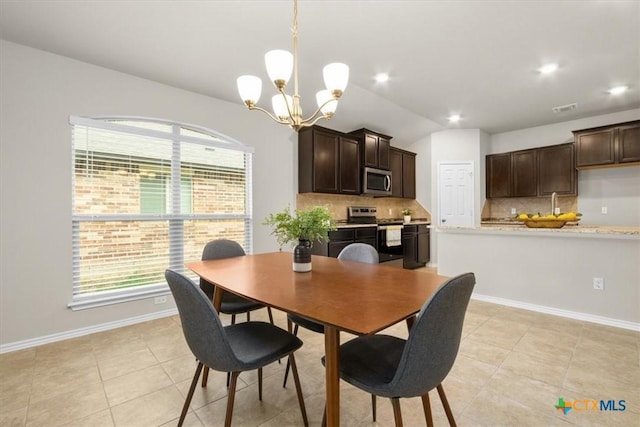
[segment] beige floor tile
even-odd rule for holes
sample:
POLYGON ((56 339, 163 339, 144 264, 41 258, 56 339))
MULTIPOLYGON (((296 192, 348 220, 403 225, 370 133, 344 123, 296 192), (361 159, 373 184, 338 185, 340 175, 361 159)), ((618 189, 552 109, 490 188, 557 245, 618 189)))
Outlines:
POLYGON ((26 422, 27 406, 22 407, 17 409, 7 410, 2 406, 0 406, 0 426, 7 427, 15 427, 24 426, 26 422))
POLYGON ((105 337, 94 344, 94 353, 96 360, 100 361, 130 354, 138 351, 142 351, 148 348, 146 343, 143 339, 136 335, 129 332, 122 337, 114 336, 105 337))
POLYGON ((180 414, 184 401, 183 397, 174 385, 170 386, 147 395, 131 400, 111 408, 114 421, 117 427, 144 427, 161 425, 176 418, 180 414))
POLYGON ((501 396, 507 399, 515 401, 538 413, 552 415, 552 410, 553 406, 557 401, 561 388, 529 377, 515 374, 514 372, 503 369, 499 369, 483 389, 496 396, 501 396))
POLYGON ((58 394, 53 397, 43 399, 36 403, 30 403, 27 418, 27 426, 57 426, 67 424, 73 421, 82 419, 92 414, 99 412, 108 408, 108 404, 104 392, 102 383, 98 383, 76 388, 72 391, 58 394))
POLYGON ((167 334, 166 336, 159 336, 146 340, 148 346, 158 361, 162 362, 170 360, 178 357, 192 354, 183 336, 181 330, 180 333, 167 334))
POLYGON ((172 381, 162 368, 161 366, 157 365, 145 369, 120 376, 104 381, 104 388, 110 406, 114 406, 144 395, 157 391, 173 384, 172 381))
POLYGON ((459 354, 472 358, 491 365, 498 366, 502 363, 509 353, 509 350, 483 342, 474 340, 472 337, 462 340, 459 350, 459 354))
MULTIPOLYGON (((210 403, 227 397, 228 391, 226 384, 226 373, 210 371, 206 387, 202 387, 202 375, 201 375, 193 395, 190 407, 195 410, 203 407, 210 403)), ((178 389, 185 399, 187 395, 195 372, 195 365, 190 379, 181 382, 177 384, 178 389)), ((243 380, 241 375, 237 383, 237 391, 242 390, 248 386, 243 380)))
POLYGON ((495 318, 491 318, 478 327, 474 332, 466 337, 482 342, 485 342, 511 351, 530 327, 530 325, 521 323, 505 321, 495 318))
POLYGON ((191 354, 171 359, 160 364, 175 384, 185 381, 191 380, 194 374, 197 363, 195 357, 191 354))
POLYGON ((524 405, 514 401, 506 399, 501 395, 495 394, 488 390, 482 390, 471 405, 465 410, 464 415, 477 425, 490 426, 515 426, 522 427, 531 426, 533 427, 546 426, 551 422, 553 405, 551 405, 548 413, 543 413, 537 412, 524 405))
POLYGON ((18 370, 0 377, 0 413, 12 411, 20 408, 27 407, 31 393, 32 374, 30 370, 22 371, 18 370))
POLYGON ((586 323, 582 331, 581 337, 604 343, 615 344, 617 345, 626 344, 632 347, 637 347, 638 342, 640 339, 640 332, 617 328, 610 326, 586 323))
POLYGON ((104 359, 98 361, 99 370, 103 381, 143 369, 152 366, 157 365, 160 363, 148 348, 147 348, 127 354, 124 354, 104 359))
POLYGON ((110 409, 106 409, 81 419, 73 421, 69 424, 65 424, 64 427, 113 427, 114 425, 110 409))
POLYGON ((98 369, 96 365, 80 367, 67 366, 59 368, 54 368, 34 376, 31 389, 30 405, 46 400, 53 396, 60 394, 68 394, 88 386, 98 385, 102 388, 101 380, 98 369))
POLYGON ((461 355, 458 356, 449 374, 448 378, 456 378, 463 380, 473 388, 480 388, 484 387, 496 370, 498 366, 487 363, 461 355))
MULTIPOLYGON (((194 412, 188 412, 183 423, 183 427, 206 427, 200 420, 194 412)), ((178 424, 179 416, 174 419, 166 423, 161 425, 160 427, 174 427, 178 424)))
POLYGON ((515 374, 524 376, 551 384, 560 387, 563 385, 565 375, 567 371, 567 367, 559 365, 549 361, 540 359, 525 353, 513 352, 507 356, 501 367, 501 368, 515 374))
POLYGON ((638 361, 638 348, 625 341, 614 343, 599 341, 596 339, 581 336, 576 346, 576 358, 583 362, 590 360, 596 363, 603 360, 613 361, 617 364, 625 366, 639 366, 638 361))
POLYGON ((530 329, 520 340, 513 349, 516 352, 524 353, 556 364, 560 366, 567 367, 573 356, 575 344, 562 345, 561 341, 563 337, 558 337, 559 341, 555 341, 555 337, 542 335, 538 332, 534 332, 530 329))
MULTIPOLYGON (((587 396, 592 396, 599 399, 626 399, 628 408, 634 411, 640 413, 640 402, 637 397, 640 396, 640 381, 637 380, 639 374, 634 371, 633 376, 617 375, 613 376, 606 372, 606 365, 602 365, 599 369, 594 367, 586 367, 572 364, 568 370, 564 384, 564 388, 573 392, 577 392, 587 396)), ((582 397, 575 397, 578 399, 584 398, 582 397)))

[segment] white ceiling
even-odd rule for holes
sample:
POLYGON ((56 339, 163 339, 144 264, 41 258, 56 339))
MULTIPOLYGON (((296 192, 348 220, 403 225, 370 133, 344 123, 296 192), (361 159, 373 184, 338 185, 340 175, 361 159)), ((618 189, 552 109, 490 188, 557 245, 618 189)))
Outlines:
MULTIPOLYGON (((312 112, 316 90, 322 89, 321 68, 328 62, 343 61, 350 66, 350 81, 333 121, 324 125, 346 131, 366 127, 393 135, 398 142, 411 142, 435 130, 452 127, 479 128, 491 134, 640 107, 640 1, 392 1, 321 1, 299 0, 299 20, 300 91, 305 112, 312 112), (536 69, 547 62, 558 62, 559 70, 552 76, 541 76, 536 69), (606 92, 614 85, 628 85, 631 89, 621 96, 613 97, 606 92), (557 115, 550 108, 577 102, 578 109, 557 115), (391 81, 383 85, 373 82, 374 73, 389 72, 391 81), (455 111, 464 119, 457 125, 448 124, 447 117, 455 111)), ((258 104, 269 109, 272 92, 262 58, 265 52, 275 48, 292 49, 293 1, 10 1, 0 1, 0 38, 239 104, 235 81, 240 74, 255 74, 263 78, 263 96, 258 104)), ((254 111, 255 120, 269 120, 254 111)))

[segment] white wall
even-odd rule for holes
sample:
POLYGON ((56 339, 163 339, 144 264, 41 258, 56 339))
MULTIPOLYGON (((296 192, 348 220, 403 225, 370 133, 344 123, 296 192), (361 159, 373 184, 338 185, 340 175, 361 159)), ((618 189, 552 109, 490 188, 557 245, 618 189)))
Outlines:
MULTIPOLYGON (((579 170, 578 175, 578 210, 583 214, 581 225, 640 226, 640 166, 633 167, 611 168, 592 170, 579 170), (601 214, 601 207, 607 207, 607 215, 601 214)), ((640 108, 616 113, 597 116, 498 134, 491 135, 490 154, 564 143, 573 141, 572 131, 640 119, 640 108)))
POLYGON ((167 119, 199 125, 221 132, 255 148, 253 175, 254 191, 254 252, 275 251, 278 247, 268 228, 261 225, 263 218, 289 204, 294 206, 297 181, 295 172, 297 135, 288 128, 276 125, 260 113, 247 111, 241 103, 233 104, 0 40, 0 203, 1 207, 0 306, 0 345, 40 337, 165 310, 170 304, 154 305, 152 300, 144 300, 73 312, 66 307, 71 298, 71 140, 69 115, 92 116, 128 115, 167 119))

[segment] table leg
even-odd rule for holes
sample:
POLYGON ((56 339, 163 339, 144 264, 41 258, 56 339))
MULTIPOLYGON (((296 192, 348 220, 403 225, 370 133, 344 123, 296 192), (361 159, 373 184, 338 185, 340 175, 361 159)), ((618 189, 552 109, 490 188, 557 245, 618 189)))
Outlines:
POLYGON ((340 350, 339 330, 326 324, 324 333, 325 339, 325 358, 326 380, 326 415, 328 427, 336 427, 340 425, 339 390, 339 348, 340 350))

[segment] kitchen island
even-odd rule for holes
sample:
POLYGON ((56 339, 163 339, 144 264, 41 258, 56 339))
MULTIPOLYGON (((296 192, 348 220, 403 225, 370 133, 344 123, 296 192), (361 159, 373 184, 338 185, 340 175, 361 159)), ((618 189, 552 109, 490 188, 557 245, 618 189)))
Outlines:
POLYGON ((451 276, 468 271, 475 272, 477 283, 474 294, 475 298, 497 303, 636 330, 640 330, 640 227, 582 226, 566 226, 560 229, 527 228, 522 225, 484 225, 477 227, 436 227, 438 254, 437 266, 439 274, 451 276), (595 277, 604 279, 604 290, 596 290, 593 285, 595 277))

